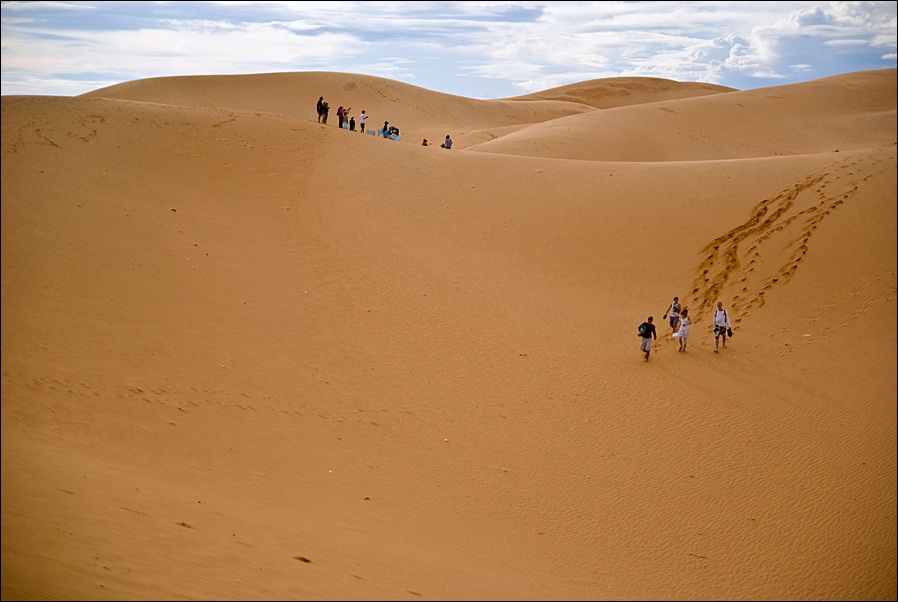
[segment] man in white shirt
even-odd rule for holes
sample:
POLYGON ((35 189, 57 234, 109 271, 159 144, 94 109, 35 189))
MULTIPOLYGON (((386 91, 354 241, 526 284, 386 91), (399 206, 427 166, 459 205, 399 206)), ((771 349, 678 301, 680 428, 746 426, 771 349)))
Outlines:
POLYGON ((723 309, 722 302, 718 301, 717 304, 717 308, 714 313, 714 323, 715 345, 714 353, 718 353, 718 346, 722 337, 722 346, 726 347, 726 339, 728 331, 731 327, 731 323, 727 311, 723 309))

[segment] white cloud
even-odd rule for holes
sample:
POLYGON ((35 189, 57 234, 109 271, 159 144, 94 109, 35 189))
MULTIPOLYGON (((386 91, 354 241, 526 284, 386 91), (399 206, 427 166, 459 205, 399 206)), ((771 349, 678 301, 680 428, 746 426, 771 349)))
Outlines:
POLYGON ((896 51, 896 4, 892 2, 518 2, 3 2, 2 7, 2 94, 77 94, 119 82, 156 76, 285 71, 337 71, 378 75, 444 92, 479 98, 504 97, 602 77, 645 76, 715 83, 741 89, 821 77, 842 72, 894 67, 896 51))

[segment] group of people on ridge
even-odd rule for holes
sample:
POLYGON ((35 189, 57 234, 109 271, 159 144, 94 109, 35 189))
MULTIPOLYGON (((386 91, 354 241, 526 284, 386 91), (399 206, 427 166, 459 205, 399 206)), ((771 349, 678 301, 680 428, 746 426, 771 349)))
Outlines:
MULTIPOLYGON (((344 107, 341 105, 337 110, 337 114, 339 122, 337 126, 343 128, 345 123, 350 131, 356 131, 356 122, 355 117, 350 115, 351 107, 344 107)), ((324 100, 323 96, 320 96, 317 102, 316 109, 319 123, 327 124, 330 106, 328 102, 324 100)), ((377 133, 386 138, 395 136, 397 140, 399 136, 399 129, 385 121, 383 126, 377 133)), ((359 116, 359 132, 365 133, 367 116, 366 111, 362 110, 359 116)), ((444 141, 440 146, 447 149, 452 149, 452 138, 447 134, 444 141)), ((426 138, 422 142, 422 146, 430 146, 426 138)))
MULTIPOLYGON (((341 105, 337 110, 337 114, 339 122, 338 127, 356 131, 356 121, 355 116, 350 115, 351 107, 345 107, 341 105)), ((329 104, 321 95, 317 102, 316 107, 319 123, 327 124, 329 109, 329 104)), ((378 131, 385 137, 389 137, 393 135, 399 136, 399 130, 394 126, 389 126, 389 123, 385 121, 383 130, 378 131)), ((365 110, 362 110, 359 115, 358 125, 360 133, 366 133, 366 123, 368 116, 365 110)))
MULTIPOLYGON (((345 127, 351 131, 356 131, 356 121, 355 116, 350 115, 351 107, 344 107, 341 105, 337 110, 337 114, 339 122, 338 127, 343 128, 345 127)), ((319 123, 327 124, 327 121, 330 107, 328 102, 322 96, 318 99, 316 107, 319 123)), ((365 110, 362 110, 359 116, 358 124, 360 133, 365 133, 367 115, 365 110)))
MULTIPOLYGON (((687 348, 691 323, 688 308, 682 308, 679 298, 675 296, 670 304, 664 312, 663 319, 669 319, 669 323, 672 330, 672 337, 679 339, 679 352, 685 352, 687 348)), ((726 338, 733 336, 730 319, 727 312, 723 307, 723 303, 718 300, 713 319, 713 330, 715 338, 715 345, 714 352, 718 354, 720 346, 726 347, 726 338)), ((638 328, 638 334, 641 338, 640 350, 644 355, 644 360, 648 362, 653 341, 657 339, 657 332, 653 320, 653 316, 649 316, 638 328)))

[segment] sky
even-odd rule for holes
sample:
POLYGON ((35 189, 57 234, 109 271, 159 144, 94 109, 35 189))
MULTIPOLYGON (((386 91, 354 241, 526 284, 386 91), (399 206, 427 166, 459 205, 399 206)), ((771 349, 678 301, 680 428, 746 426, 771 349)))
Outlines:
POLYGON ((46 95, 73 96, 123 82, 154 77, 324 71, 378 76, 439 92, 477 99, 507 98, 595 79, 623 77, 651 77, 716 84, 743 90, 807 81, 838 74, 896 67, 896 2, 652 2, 479 1, 463 2, 228 2, 66 1, 2 1, 2 95, 46 95))

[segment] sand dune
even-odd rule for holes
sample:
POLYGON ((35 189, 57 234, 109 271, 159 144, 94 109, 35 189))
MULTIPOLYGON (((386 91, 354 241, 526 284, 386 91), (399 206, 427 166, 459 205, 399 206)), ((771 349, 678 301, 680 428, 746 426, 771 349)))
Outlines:
POLYGON ((735 159, 867 149, 895 144, 895 77, 890 80, 879 71, 833 77, 798 85, 788 85, 757 90, 651 102, 590 112, 545 122, 510 136, 478 145, 477 151, 602 161, 696 161, 735 159), (826 121, 826 128, 821 131, 820 120, 826 121))
POLYGON ((2 446, 2 599, 462 599, 879 600, 896 598, 896 72, 893 68, 750 92, 639 77, 587 82, 520 98, 475 101, 381 79, 332 73, 142 79, 76 97, 2 97, 2 446), (312 107, 319 96, 401 126, 401 142, 354 133, 317 123, 312 107), (662 315, 673 294, 694 314, 688 351, 680 354, 662 315), (720 299, 733 317, 734 336, 715 354, 710 312, 720 299), (660 334, 647 363, 639 352, 635 326, 653 314, 660 334), (438 143, 447 132, 457 143, 453 150, 419 146, 422 136, 438 143))

